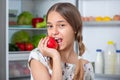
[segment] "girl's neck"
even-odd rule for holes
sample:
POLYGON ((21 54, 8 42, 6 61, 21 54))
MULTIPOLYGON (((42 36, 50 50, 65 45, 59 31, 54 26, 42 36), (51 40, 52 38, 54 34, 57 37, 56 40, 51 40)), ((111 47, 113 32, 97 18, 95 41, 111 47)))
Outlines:
POLYGON ((60 53, 62 62, 74 64, 76 64, 77 60, 77 55, 74 50, 73 48, 68 50, 62 51, 60 53))

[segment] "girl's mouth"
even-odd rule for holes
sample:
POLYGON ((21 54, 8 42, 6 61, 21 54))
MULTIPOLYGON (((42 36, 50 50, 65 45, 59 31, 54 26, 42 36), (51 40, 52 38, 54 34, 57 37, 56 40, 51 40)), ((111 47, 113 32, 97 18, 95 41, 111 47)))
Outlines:
POLYGON ((63 39, 61 38, 55 38, 56 41, 59 45, 61 43, 63 39))

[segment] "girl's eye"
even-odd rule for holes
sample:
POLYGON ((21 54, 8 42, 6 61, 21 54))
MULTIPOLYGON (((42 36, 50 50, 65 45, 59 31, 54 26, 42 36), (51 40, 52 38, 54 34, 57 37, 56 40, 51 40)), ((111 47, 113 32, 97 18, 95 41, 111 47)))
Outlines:
POLYGON ((48 28, 52 28, 54 26, 51 25, 47 25, 48 28))
POLYGON ((63 28, 65 25, 66 24, 60 24, 59 27, 63 28))

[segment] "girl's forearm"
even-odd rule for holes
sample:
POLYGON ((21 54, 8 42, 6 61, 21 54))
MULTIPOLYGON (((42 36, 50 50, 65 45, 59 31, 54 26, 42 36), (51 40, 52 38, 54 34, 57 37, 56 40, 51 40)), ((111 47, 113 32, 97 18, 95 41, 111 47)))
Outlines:
POLYGON ((53 70, 51 78, 51 80, 62 80, 62 68, 61 61, 60 57, 54 57, 53 60, 53 70))

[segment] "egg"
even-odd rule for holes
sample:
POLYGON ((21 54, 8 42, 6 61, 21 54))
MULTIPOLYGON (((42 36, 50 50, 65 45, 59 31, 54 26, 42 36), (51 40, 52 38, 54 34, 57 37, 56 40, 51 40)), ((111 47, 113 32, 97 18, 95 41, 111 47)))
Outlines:
POLYGON ((120 19, 120 15, 114 15, 113 18, 114 21, 119 21, 120 19))

